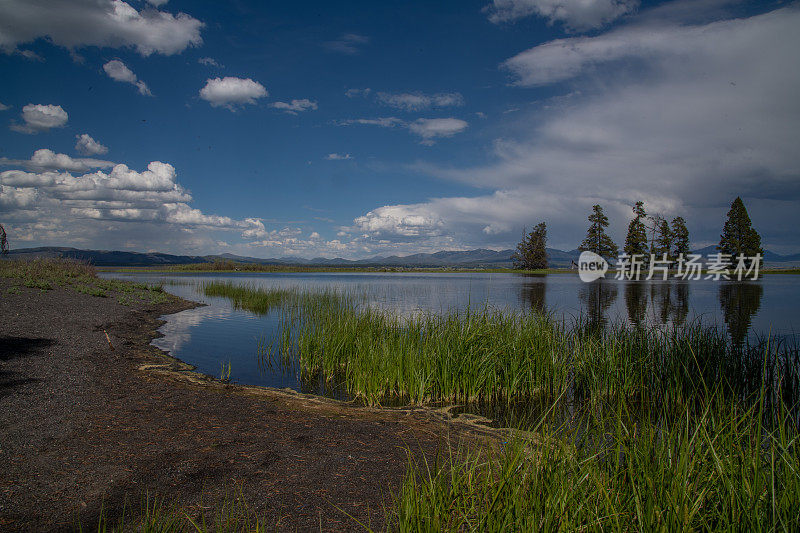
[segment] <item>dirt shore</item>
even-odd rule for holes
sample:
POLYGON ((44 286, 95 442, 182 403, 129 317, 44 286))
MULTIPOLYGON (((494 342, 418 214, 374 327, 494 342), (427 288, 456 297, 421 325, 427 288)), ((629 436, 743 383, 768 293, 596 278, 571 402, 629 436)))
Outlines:
POLYGON ((216 507, 240 487, 246 503, 272 530, 325 531, 364 530, 355 520, 381 530, 385 511, 406 470, 408 450, 432 459, 453 435, 465 436, 461 429, 424 410, 409 411, 365 409, 276 392, 254 392, 247 388, 193 379, 191 374, 169 372, 178 366, 149 344, 161 322, 158 317, 193 305, 176 299, 167 304, 122 306, 114 297, 100 298, 63 289, 45 291, 24 287, 9 291, 20 284, 0 277, 0 530, 39 531, 74 530, 80 522, 86 530, 96 527, 102 508, 111 518, 128 502, 128 513, 139 510, 145 495, 157 495, 198 515, 216 507))

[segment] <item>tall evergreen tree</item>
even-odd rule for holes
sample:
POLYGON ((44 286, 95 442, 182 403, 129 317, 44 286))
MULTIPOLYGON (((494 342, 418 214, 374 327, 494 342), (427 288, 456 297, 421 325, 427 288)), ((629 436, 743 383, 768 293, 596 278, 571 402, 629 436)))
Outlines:
POLYGON ((657 229, 655 240, 651 252, 657 259, 661 259, 665 253, 669 259, 671 256, 673 238, 673 234, 668 222, 665 218, 659 216, 659 226, 657 229))
POLYGON ((647 232, 644 220, 647 216, 642 201, 637 201, 633 209, 635 217, 629 224, 628 231, 624 247, 624 252, 630 256, 637 254, 643 256, 648 253, 647 238, 647 232))
POLYGON ((521 241, 517 245, 516 250, 511 258, 513 261, 513 267, 516 269, 526 269, 528 264, 531 262, 530 253, 530 235, 524 227, 521 241))
POLYGON ((532 263, 531 265, 532 269, 546 269, 548 265, 546 246, 547 236, 546 222, 542 222, 536 226, 531 234, 530 244, 531 250, 532 263))
POLYGON ((605 234, 605 229, 609 224, 608 219, 600 205, 594 205, 592 213, 588 218, 590 225, 585 238, 578 249, 584 251, 591 251, 605 258, 616 256, 618 252, 618 248, 609 235, 605 234))
POLYGON ((685 220, 679 216, 674 218, 671 223, 672 238, 672 256, 676 258, 683 254, 685 257, 690 251, 689 232, 685 220))
POLYGON ((546 234, 546 225, 543 221, 535 227, 530 233, 523 232, 523 238, 517 246, 517 250, 512 257, 514 261, 514 268, 530 270, 543 269, 547 269, 546 234))
POLYGON ((747 257, 752 257, 760 253, 763 257, 763 250, 761 246, 761 238, 757 231, 752 227, 752 223, 743 202, 739 196, 733 202, 727 216, 720 242, 717 248, 721 253, 729 254, 735 259, 738 255, 742 254, 747 257))

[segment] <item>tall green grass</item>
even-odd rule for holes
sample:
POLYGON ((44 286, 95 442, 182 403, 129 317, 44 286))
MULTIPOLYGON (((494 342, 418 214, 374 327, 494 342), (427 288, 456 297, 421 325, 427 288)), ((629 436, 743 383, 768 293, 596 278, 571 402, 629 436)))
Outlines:
POLYGON ((749 407, 714 394, 701 401, 699 412, 689 407, 676 411, 650 406, 634 417, 623 403, 577 428, 555 430, 543 423, 530 436, 512 441, 498 450, 458 450, 431 464, 410 459, 407 475, 388 518, 392 528, 399 531, 629 531, 797 531, 800 527, 800 462, 796 426, 787 419, 789 412, 780 408, 777 421, 768 428, 764 423, 764 396, 749 407))
POLYGON ((796 347, 764 341, 737 347, 722 330, 697 324, 668 328, 634 328, 619 324, 597 330, 581 319, 569 324, 542 313, 518 314, 483 307, 439 314, 427 313, 404 317, 369 307, 362 296, 328 290, 262 289, 225 282, 208 282, 202 288, 206 295, 228 297, 237 307, 259 313, 281 313, 280 353, 270 353, 284 361, 295 361, 305 378, 341 382, 352 396, 371 404, 444 402, 506 404, 539 402, 546 405, 560 397, 577 404, 606 405, 623 399, 628 405, 668 404, 680 406, 686 398, 703 398, 710 383, 728 398, 745 398, 757 395, 765 383, 767 404, 796 406, 800 389, 800 356, 796 347))

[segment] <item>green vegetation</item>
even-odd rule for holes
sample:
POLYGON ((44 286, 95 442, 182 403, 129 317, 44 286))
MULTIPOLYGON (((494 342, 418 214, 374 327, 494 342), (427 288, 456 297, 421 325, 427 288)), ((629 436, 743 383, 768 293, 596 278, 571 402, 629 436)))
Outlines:
POLYGON ((712 396, 708 399, 676 411, 656 408, 634 417, 621 402, 604 416, 588 416, 580 429, 551 428, 546 425, 496 451, 453 453, 434 465, 411 463, 394 511, 389 517, 394 530, 403 531, 580 531, 584 530, 639 531, 796 531, 800 525, 800 459, 796 430, 785 417, 769 428, 762 424, 763 404, 757 403, 748 409, 712 396))
POLYGON ((718 248, 721 253, 731 255, 734 259, 738 256, 753 257, 759 254, 763 256, 764 252, 761 246, 761 237, 753 227, 745 206, 739 196, 733 202, 727 216, 718 248))
POLYGON ((231 298, 235 306, 260 313, 280 312, 282 321, 278 354, 260 340, 258 356, 292 364, 309 380, 326 379, 368 404, 445 402, 489 406, 523 432, 499 449, 462 449, 434 464, 410 462, 407 476, 388 517, 392 528, 401 531, 503 531, 608 529, 619 531, 742 529, 796 530, 800 523, 800 452, 797 446, 800 400, 800 354, 796 348, 765 339, 751 343, 733 343, 721 330, 696 324, 666 329, 614 325, 599 329, 580 319, 567 326, 542 313, 512 314, 486 308, 434 315, 400 317, 367 307, 356 295, 331 291, 271 290, 209 282, 202 287, 206 294, 231 298))
POLYGON ((530 270, 546 270, 548 265, 547 253, 546 249, 547 233, 546 224, 542 222, 526 235, 523 231, 523 239, 517 246, 517 250, 512 257, 515 269, 530 270))
POLYGON ((44 291, 62 288, 97 297, 106 297, 113 292, 119 302, 128 305, 137 302, 146 302, 152 304, 167 302, 170 297, 162 287, 124 281, 104 279, 97 277, 95 268, 86 263, 72 260, 60 259, 0 260, 0 277, 20 280, 23 286, 44 291))
POLYGON ((687 256, 690 252, 689 232, 683 217, 674 217, 671 223, 672 243, 672 257, 679 257, 681 254, 687 256))
POLYGON ((647 229, 644 223, 647 217, 644 207, 643 201, 637 201, 633 209, 635 217, 629 224, 626 239, 624 246, 624 252, 632 257, 635 255, 644 256, 648 253, 647 242, 647 229))
POLYGON ((591 223, 586 236, 579 248, 580 251, 591 251, 605 258, 616 257, 618 250, 617 246, 605 230, 609 225, 608 217, 604 214, 603 209, 600 205, 594 205, 593 210, 588 219, 591 223))
POLYGON ((229 297, 236 307, 259 313, 282 312, 281 359, 297 361, 305 377, 343 383, 350 394, 372 405, 391 400, 419 404, 442 401, 463 402, 515 403, 523 400, 552 401, 562 397, 598 405, 620 399, 641 404, 675 402, 675 392, 703 394, 701 383, 715 383, 732 396, 748 396, 765 380, 771 384, 782 383, 783 390, 770 386, 768 400, 774 404, 780 398, 793 404, 800 389, 800 356, 795 348, 766 343, 733 346, 723 331, 694 324, 665 330, 614 326, 598 330, 582 319, 569 326, 541 313, 513 314, 487 308, 442 314, 419 314, 404 318, 368 307, 358 296, 331 291, 269 290, 212 281, 202 286, 205 295, 229 297))

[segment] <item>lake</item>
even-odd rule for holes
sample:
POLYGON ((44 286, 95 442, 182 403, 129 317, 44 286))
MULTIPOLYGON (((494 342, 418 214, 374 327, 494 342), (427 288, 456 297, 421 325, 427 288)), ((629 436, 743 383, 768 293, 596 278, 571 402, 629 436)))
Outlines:
POLYGON ((724 328, 735 343, 769 335, 792 342, 797 342, 800 325, 797 302, 800 295, 800 275, 784 274, 766 275, 759 281, 733 282, 704 280, 692 281, 649 281, 629 282, 608 279, 585 284, 573 273, 541 275, 498 273, 199 273, 184 274, 143 273, 101 273, 102 277, 163 285, 169 293, 208 305, 163 317, 167 323, 159 329, 163 336, 151 343, 193 366, 202 373, 219 377, 224 364, 230 363, 230 379, 239 383, 284 388, 338 397, 344 395, 325 388, 325 383, 303 383, 293 370, 264 366, 257 356, 259 347, 273 342, 279 327, 279 313, 259 315, 233 307, 226 298, 206 297, 199 288, 203 281, 225 281, 266 288, 334 289, 366 294, 368 305, 402 315, 424 312, 442 312, 454 309, 481 309, 486 305, 514 312, 537 310, 548 312, 563 320, 573 320, 578 317, 600 324, 618 321, 655 326, 666 326, 696 321, 724 328))

